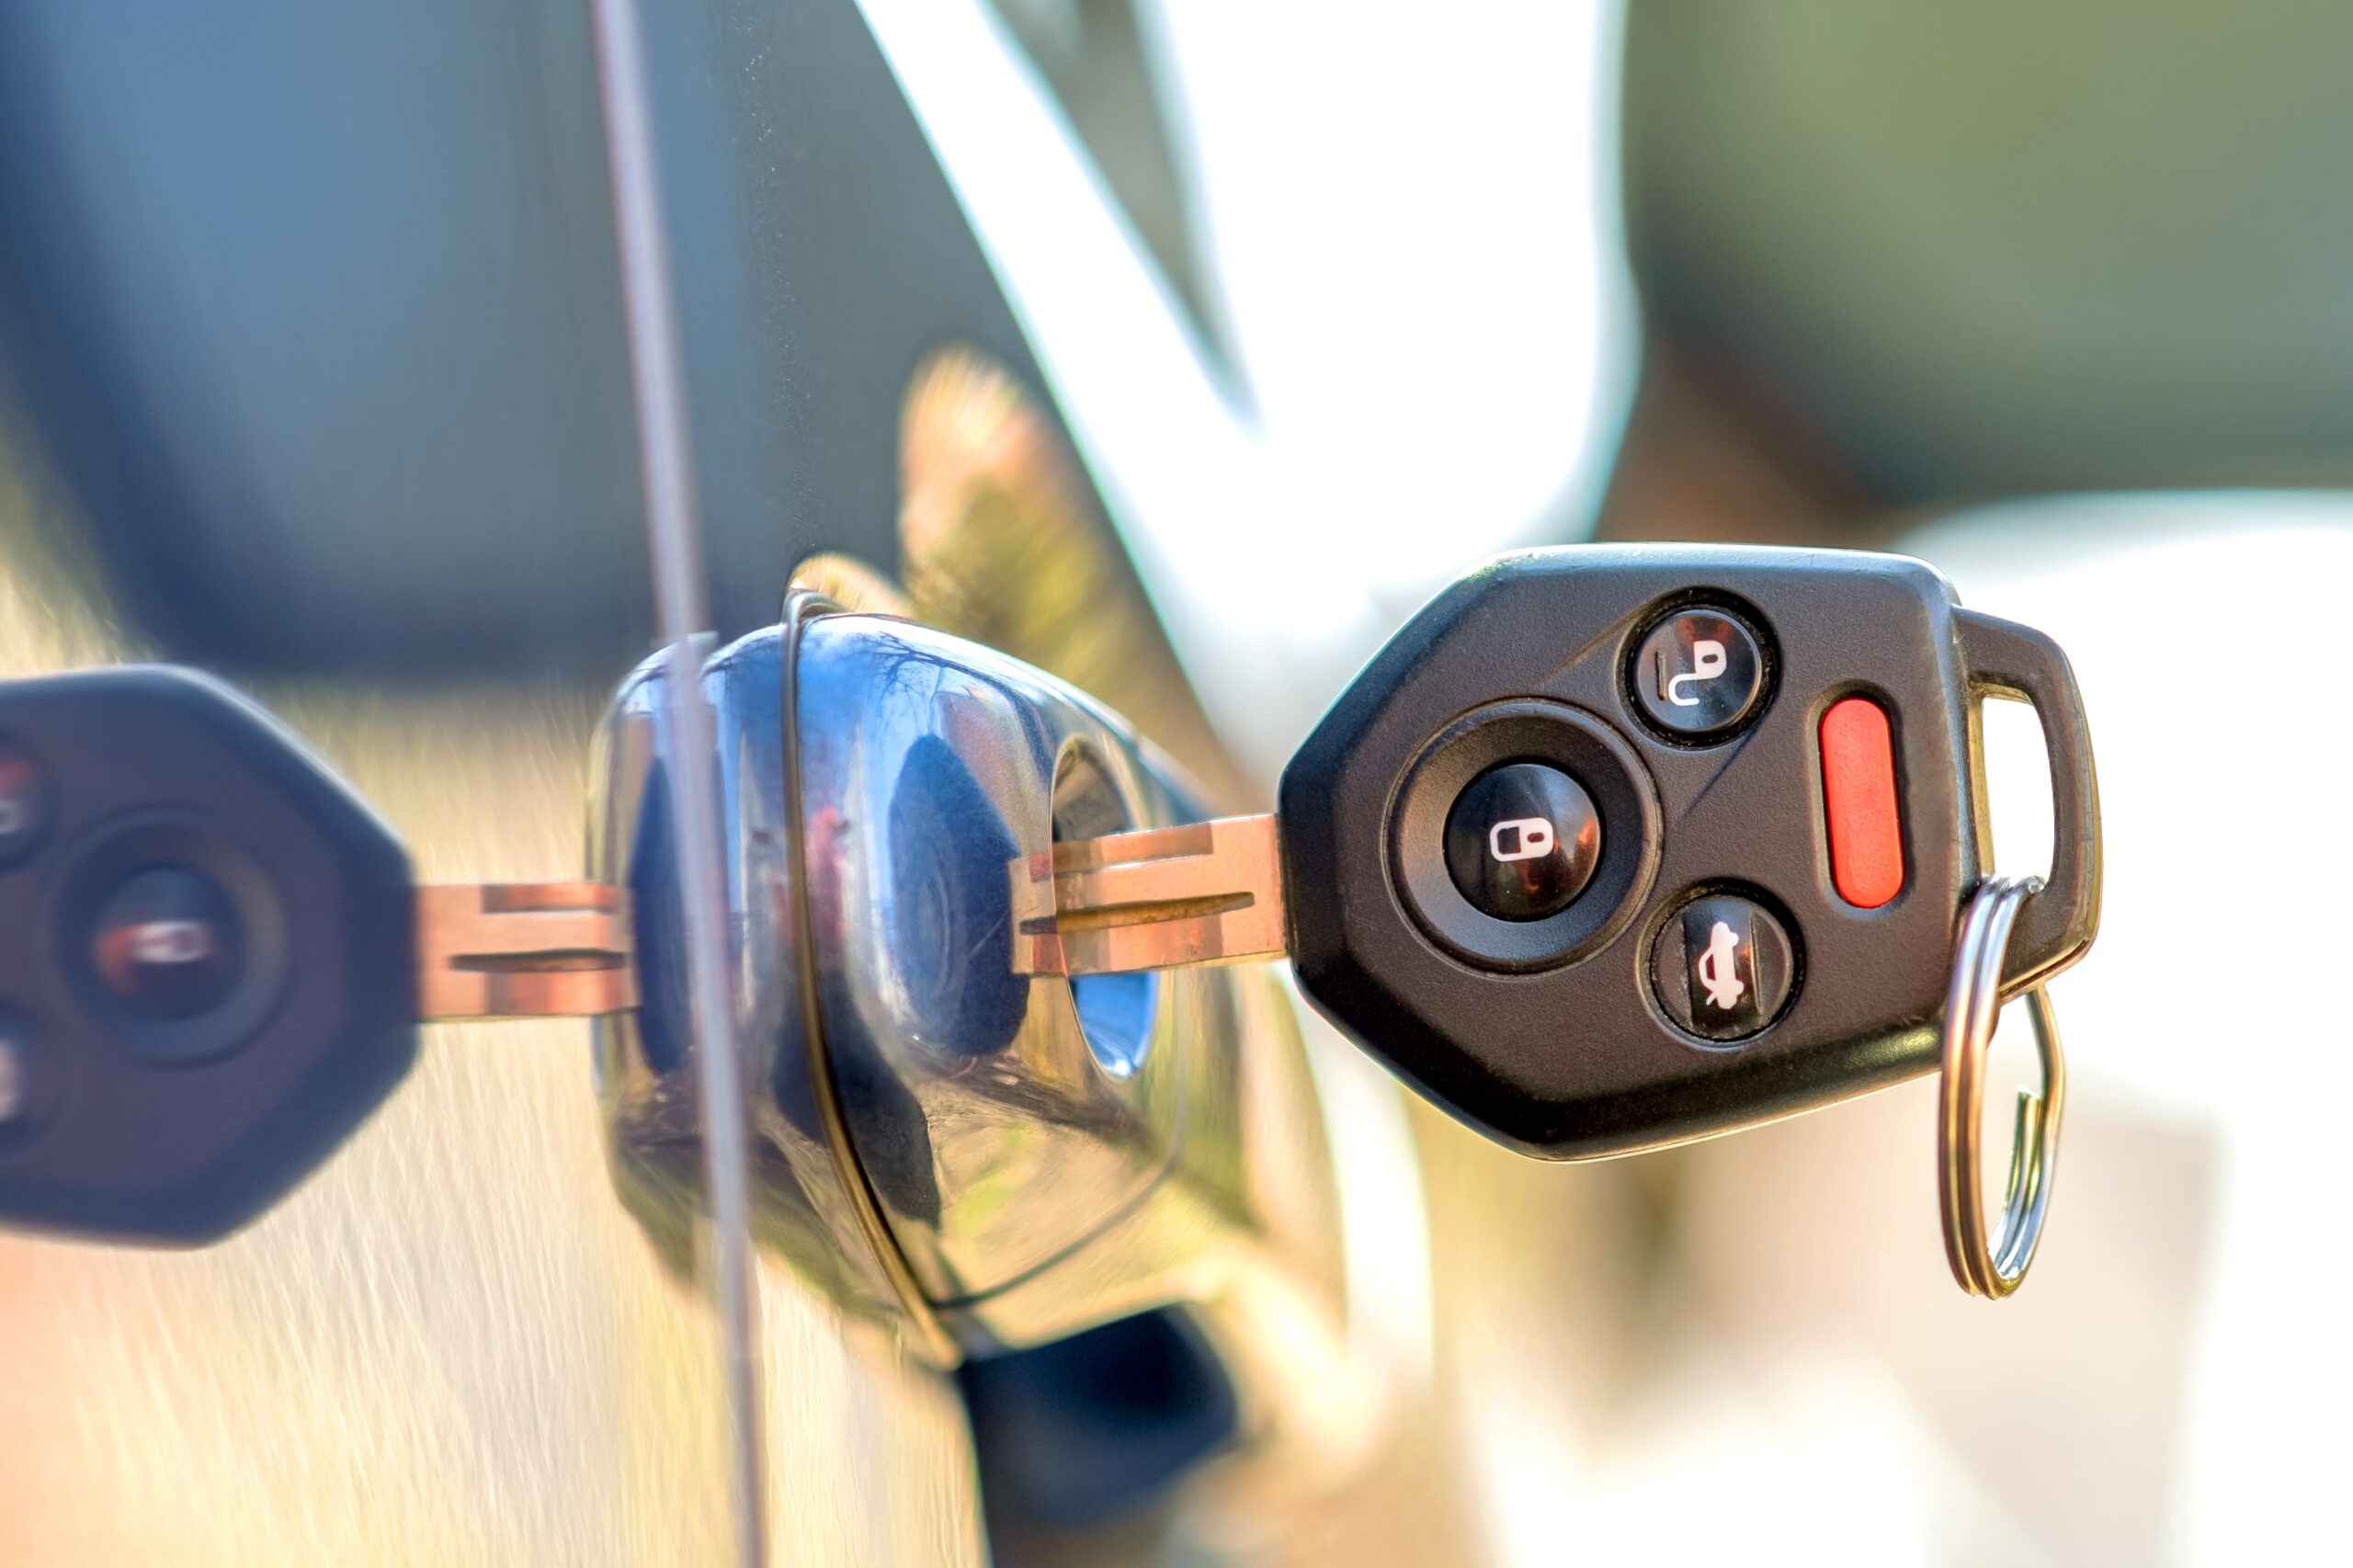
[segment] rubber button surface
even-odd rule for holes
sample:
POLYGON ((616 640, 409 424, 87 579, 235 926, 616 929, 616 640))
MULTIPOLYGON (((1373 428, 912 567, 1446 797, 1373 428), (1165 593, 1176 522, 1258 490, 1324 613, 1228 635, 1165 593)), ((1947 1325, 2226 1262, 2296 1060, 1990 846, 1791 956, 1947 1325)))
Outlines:
POLYGON ((210 1011, 227 997, 243 973, 243 933, 232 899, 211 877, 188 867, 162 865, 132 872, 104 900, 89 937, 91 968, 112 994, 144 1017, 183 1019, 210 1011))
POLYGON ((1723 740, 1747 724, 1761 709, 1767 665, 1760 638, 1744 620, 1725 611, 1696 608, 1668 615, 1645 636, 1626 676, 1633 702, 1648 721, 1670 738, 1694 743, 1723 740))
POLYGON ((1508 921, 1540 920, 1568 906, 1590 881, 1602 852, 1601 822, 1595 804, 1584 787, 1564 770, 1542 763, 1517 762, 1486 770, 1464 788, 1450 809, 1444 835, 1448 872, 1463 897, 1482 913, 1508 921))
POLYGON ((1883 708, 1870 699, 1858 697, 1839 700, 1824 714, 1819 733, 1826 825, 1834 885, 1847 903, 1872 910, 1891 903, 1902 890, 1905 880, 1900 809, 1890 720, 1883 708))
POLYGON ((1688 1033, 1715 1043, 1733 1043, 1763 1031, 1785 1008, 1794 985, 1797 960, 1792 937, 1780 920, 1754 900, 1731 893, 1711 893, 1689 900, 1661 929, 1653 953, 1653 982, 1660 1006, 1688 1033))

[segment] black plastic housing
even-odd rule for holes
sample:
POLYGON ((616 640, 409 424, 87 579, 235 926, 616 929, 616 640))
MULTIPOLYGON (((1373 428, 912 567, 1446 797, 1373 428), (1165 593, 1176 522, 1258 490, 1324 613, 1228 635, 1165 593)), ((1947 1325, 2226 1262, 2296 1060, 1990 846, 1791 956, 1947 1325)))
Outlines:
POLYGON ((409 1069, 416 1051, 414 908, 407 858, 390 831, 288 733, 222 685, 182 670, 124 667, 0 686, 0 736, 40 768, 55 814, 40 849, 0 872, 0 1015, 16 1020, 46 1109, 41 1126, 0 1127, 0 1221, 136 1241, 194 1244, 227 1234, 290 1189, 368 1116, 409 1069), (193 863, 229 889, 246 931, 248 974, 219 1008, 185 1021, 135 1017, 90 983, 83 917, 105 880, 146 865, 193 863))
POLYGON ((2078 959, 2096 933, 2099 884, 2097 790, 2081 702, 2063 655, 2040 634, 1960 609, 1947 579, 1919 561, 1872 553, 1733 548, 1582 546, 1505 557, 1447 588, 1390 642, 1336 703, 1286 769, 1279 790, 1291 951, 1303 989, 1317 1007, 1422 1092, 1486 1134, 1538 1156, 1586 1159, 1699 1138, 1891 1084, 1931 1067, 1959 911, 1981 868, 1974 702, 1986 694, 2024 696, 2041 712, 2057 802, 2052 885, 2028 903, 2005 971, 2012 992, 2078 959), (1502 952, 1489 961, 1434 935, 1406 890, 1428 885, 1404 812, 1435 740, 1478 709, 1559 703, 1612 732, 1636 759, 1655 813, 1620 812, 1654 837, 1606 833, 1597 888, 1634 877, 1605 940, 1533 970, 1502 952), (1712 1045, 1681 1030, 1659 1006, 1648 976, 1659 926, 1697 891, 1742 892, 1788 914, 1796 952, 1796 991, 1776 1023, 1735 1046, 1712 1045), (1711 744, 1673 743, 1636 718, 1629 695, 1635 647, 1664 613, 1694 603, 1732 610, 1766 639, 1768 698, 1745 728, 1711 744), (1832 882, 1817 727, 1831 702, 1870 695, 1892 713, 1906 881, 1893 903, 1868 911, 1846 903, 1832 882))

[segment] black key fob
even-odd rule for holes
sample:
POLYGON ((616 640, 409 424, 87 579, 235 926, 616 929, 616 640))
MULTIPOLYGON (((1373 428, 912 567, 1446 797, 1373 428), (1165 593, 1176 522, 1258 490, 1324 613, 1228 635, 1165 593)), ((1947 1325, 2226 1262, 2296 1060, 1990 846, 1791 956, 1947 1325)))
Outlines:
POLYGON ((415 919, 407 858, 384 824, 278 724, 222 685, 180 670, 123 668, 0 685, 0 1222, 153 1242, 196 1244, 229 1233, 289 1189, 373 1109, 410 1066, 416 1050, 415 919))
POLYGON ((2025 699, 2040 714, 2056 802, 2054 869, 2022 912, 2004 980, 2015 993, 2080 958, 2097 930, 2100 880, 2097 785, 2082 704, 2064 654, 2040 633, 1960 608, 1949 582, 1923 562, 1883 554, 1757 549, 1589 546, 1532 552, 1498 561, 1444 591, 1379 653, 1322 721, 1282 776, 1279 801, 1290 952, 1309 998, 1392 1069, 1481 1131, 1533 1154, 1584 1159, 1702 1137, 1896 1082, 1931 1068, 1960 910, 1986 858, 1977 709, 1988 694, 2025 699))

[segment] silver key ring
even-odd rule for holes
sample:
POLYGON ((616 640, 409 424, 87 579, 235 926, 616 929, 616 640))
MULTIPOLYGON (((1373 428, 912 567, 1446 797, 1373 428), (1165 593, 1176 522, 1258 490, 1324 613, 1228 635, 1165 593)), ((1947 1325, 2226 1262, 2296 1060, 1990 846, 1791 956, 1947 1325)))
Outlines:
POLYGON ((2043 886, 2040 879, 1994 877, 1984 881, 1972 896, 1962 918, 1944 1017, 1938 1142, 1940 1207, 1947 1256, 1957 1282, 1969 1295, 2005 1299, 2018 1289, 2032 1262, 2048 1210, 2065 1094, 2064 1058, 2047 992, 2039 985, 2025 994, 2044 1077, 2041 1092, 2019 1091, 2005 1210, 1999 1233, 1989 1244, 1984 1196, 1981 1128, 1985 1061, 2000 1016, 2001 977, 2012 929, 2022 902, 2043 886))

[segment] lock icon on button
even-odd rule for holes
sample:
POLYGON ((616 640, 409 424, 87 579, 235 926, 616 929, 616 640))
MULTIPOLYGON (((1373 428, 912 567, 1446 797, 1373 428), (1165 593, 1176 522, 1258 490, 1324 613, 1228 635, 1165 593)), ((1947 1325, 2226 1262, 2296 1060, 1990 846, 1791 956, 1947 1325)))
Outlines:
POLYGON ((1499 863, 1510 863, 1536 858, 1550 854, 1556 846, 1556 832, 1549 820, 1540 817, 1524 817, 1505 820, 1493 824, 1489 830, 1488 844, 1491 858, 1499 863))

